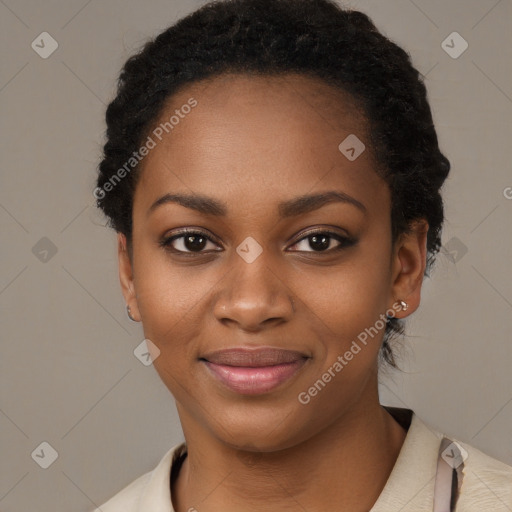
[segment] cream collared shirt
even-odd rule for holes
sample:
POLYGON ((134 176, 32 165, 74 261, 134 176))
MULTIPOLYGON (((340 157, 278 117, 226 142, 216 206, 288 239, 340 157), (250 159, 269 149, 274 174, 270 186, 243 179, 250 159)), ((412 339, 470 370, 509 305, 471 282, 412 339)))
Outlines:
MULTIPOLYGON (((433 429, 409 409, 394 409, 410 414, 410 425, 399 455, 383 490, 370 512, 432 512, 434 491, 440 444, 444 434, 433 429)), ((462 484, 456 510, 458 512, 512 512, 512 467, 489 456, 475 448, 452 438, 467 451, 467 457, 464 462, 462 484)), ((94 512, 175 512, 171 502, 170 481, 171 466, 185 447, 183 443, 171 448, 163 457, 155 469, 139 477, 94 512)), ((393 409, 386 407, 391 414, 393 409)))

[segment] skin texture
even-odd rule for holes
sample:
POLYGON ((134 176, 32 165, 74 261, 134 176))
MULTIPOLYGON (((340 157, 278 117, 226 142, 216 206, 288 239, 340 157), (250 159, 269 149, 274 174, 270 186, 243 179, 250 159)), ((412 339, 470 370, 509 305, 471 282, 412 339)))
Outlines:
MULTIPOLYGON (((355 161, 349 161, 337 147, 350 133, 368 141, 366 121, 348 96, 315 78, 292 74, 275 78, 231 74, 188 85, 171 98, 160 120, 166 119, 192 96, 199 104, 144 158, 133 205, 133 256, 127 249, 125 236, 118 234, 119 271, 123 295, 135 319, 142 321, 145 336, 161 350, 153 365, 175 398, 189 452, 172 493, 175 510, 222 511, 333 510, 367 511, 375 503, 393 467, 406 433, 378 402, 377 359, 384 328, 307 404, 299 403, 298 394, 309 389, 365 329, 402 298, 408 303, 408 311, 395 314, 402 319, 418 308, 426 258, 426 221, 419 221, 392 246, 390 190, 379 174, 369 146, 355 161), (248 396, 232 392, 212 377, 198 358, 210 351, 237 346, 269 346, 301 351, 310 357, 298 373, 270 393, 248 396), (333 202, 298 216, 280 219, 278 205, 281 201, 330 190, 341 191, 363 203, 366 213, 349 203, 333 202), (206 215, 169 202, 148 213, 153 202, 170 192, 207 195, 227 204, 227 216, 206 215), (183 227, 200 229, 213 238, 202 247, 203 253, 173 254, 158 243, 183 227), (305 235, 315 228, 329 228, 341 236, 353 237, 357 242, 334 251, 341 243, 332 237, 328 250, 316 252, 305 235), (258 242, 263 252, 249 264, 235 250, 249 236, 258 242)), ((183 238, 173 241, 174 248, 189 252, 183 238)))

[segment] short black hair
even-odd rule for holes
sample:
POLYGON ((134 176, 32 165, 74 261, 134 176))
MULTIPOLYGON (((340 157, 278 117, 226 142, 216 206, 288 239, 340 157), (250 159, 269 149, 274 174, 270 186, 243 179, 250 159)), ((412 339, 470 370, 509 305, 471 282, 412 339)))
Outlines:
MULTIPOLYGON (((160 116, 168 99, 185 85, 225 73, 276 75, 294 72, 318 78, 346 93, 362 108, 369 126, 369 142, 379 167, 378 171, 390 187, 392 204, 391 211, 392 241, 409 230, 411 221, 425 218, 428 223, 426 276, 430 275, 432 265, 441 245, 441 231, 444 215, 440 190, 450 170, 450 162, 440 151, 423 77, 412 64, 410 56, 403 49, 379 32, 368 16, 361 12, 343 8, 332 0, 216 0, 206 4, 180 20, 143 46, 141 50, 126 61, 118 79, 117 94, 106 110, 106 139, 94 194, 111 227, 125 235, 130 248, 132 240, 132 210, 138 165, 109 187, 118 172, 141 145, 148 131, 160 116)), ((382 360, 397 369, 390 339, 405 332, 403 321, 393 317, 388 319, 380 354, 382 360)))

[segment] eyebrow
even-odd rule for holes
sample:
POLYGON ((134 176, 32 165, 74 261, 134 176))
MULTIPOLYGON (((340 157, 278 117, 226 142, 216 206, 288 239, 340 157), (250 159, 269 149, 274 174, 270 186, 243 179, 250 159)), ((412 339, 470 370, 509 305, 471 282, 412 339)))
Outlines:
MULTIPOLYGON (((367 213, 367 208, 360 201, 341 191, 330 191, 321 193, 301 196, 279 203, 278 208, 279 215, 282 219, 300 215, 316 210, 328 204, 335 202, 350 204, 356 207, 364 213, 367 213)), ((228 210, 226 203, 221 202, 213 198, 204 195, 174 194, 169 193, 159 198, 152 204, 147 213, 148 216, 159 207, 165 204, 174 203, 196 211, 202 214, 223 217, 227 216, 228 210)))

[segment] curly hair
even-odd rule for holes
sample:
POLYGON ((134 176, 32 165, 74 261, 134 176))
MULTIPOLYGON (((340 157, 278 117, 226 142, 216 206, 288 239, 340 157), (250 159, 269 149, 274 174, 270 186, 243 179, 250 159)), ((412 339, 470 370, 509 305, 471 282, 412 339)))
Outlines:
MULTIPOLYGON (((342 8, 332 0, 216 0, 206 4, 180 20, 143 46, 141 50, 126 61, 118 79, 116 96, 106 110, 106 139, 94 194, 111 227, 124 234, 130 247, 132 239, 132 204, 137 181, 137 165, 112 186, 114 176, 140 146, 147 132, 160 116, 169 98, 187 84, 226 73, 273 75, 296 72, 317 78, 348 94, 366 115, 369 131, 369 145, 379 165, 377 171, 390 187, 392 204, 391 211, 392 239, 394 244, 400 234, 410 231, 411 221, 425 218, 428 223, 426 276, 430 277, 430 271, 441 245, 441 229, 444 218, 443 203, 440 190, 450 170, 450 162, 440 151, 423 77, 413 66, 409 55, 403 49, 379 32, 368 16, 360 12, 342 8)), ((405 333, 403 321, 393 317, 387 320, 379 361, 398 369, 390 343, 392 339, 405 333)))

